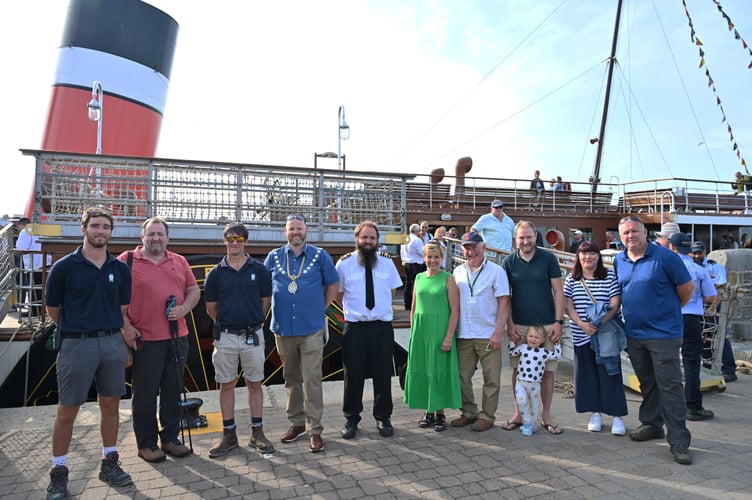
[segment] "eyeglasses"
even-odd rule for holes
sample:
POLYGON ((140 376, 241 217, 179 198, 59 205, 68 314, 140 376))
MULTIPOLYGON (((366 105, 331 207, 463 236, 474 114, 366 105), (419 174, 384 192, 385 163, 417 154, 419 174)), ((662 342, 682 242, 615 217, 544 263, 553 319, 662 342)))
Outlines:
POLYGON ((292 215, 288 215, 286 219, 288 221, 296 220, 305 222, 305 218, 303 215, 297 214, 290 214, 292 215))
POLYGON ((225 235, 225 239, 228 243, 232 243, 236 242, 241 244, 245 242, 246 242, 246 238, 242 236, 227 235, 226 237, 225 235))

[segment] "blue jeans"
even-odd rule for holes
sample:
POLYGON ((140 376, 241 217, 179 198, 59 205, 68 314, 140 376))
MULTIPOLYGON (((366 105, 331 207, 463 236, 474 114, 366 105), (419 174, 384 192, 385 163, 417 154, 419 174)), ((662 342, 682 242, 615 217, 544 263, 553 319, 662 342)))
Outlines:
POLYGON ((668 444, 690 446, 691 435, 686 426, 686 406, 682 384, 682 377, 678 353, 682 343, 682 338, 650 339, 642 339, 628 338, 627 348, 634 371, 640 383, 640 389, 643 399, 640 406, 639 417, 641 424, 659 429, 665 424, 667 429, 668 444))
POLYGON ((690 315, 683 315, 684 328, 682 348, 682 360, 684 371, 684 377, 685 385, 684 389, 687 408, 691 410, 697 410, 702 409, 702 396, 700 388, 700 379, 701 357, 703 348, 702 323, 702 318, 698 315, 690 315))

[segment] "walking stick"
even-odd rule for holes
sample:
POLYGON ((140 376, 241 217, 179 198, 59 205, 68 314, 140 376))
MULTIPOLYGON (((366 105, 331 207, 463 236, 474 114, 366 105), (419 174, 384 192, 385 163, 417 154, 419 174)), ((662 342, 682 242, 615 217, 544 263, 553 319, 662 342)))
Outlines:
MULTIPOLYGON (((181 355, 178 342, 178 337, 179 329, 177 320, 168 320, 171 340, 171 344, 176 365, 177 380, 179 392, 182 392, 182 403, 179 398, 178 405, 180 409, 179 414, 179 418, 182 444, 185 445, 185 431, 183 425, 183 416, 187 401, 185 387, 183 381, 183 370, 181 370, 181 355)), ((170 295, 166 303, 166 314, 169 318, 170 311, 176 306, 176 299, 174 295, 170 295)), ((191 423, 186 413, 185 419, 188 429, 189 448, 191 453, 193 453, 191 430, 191 423)))

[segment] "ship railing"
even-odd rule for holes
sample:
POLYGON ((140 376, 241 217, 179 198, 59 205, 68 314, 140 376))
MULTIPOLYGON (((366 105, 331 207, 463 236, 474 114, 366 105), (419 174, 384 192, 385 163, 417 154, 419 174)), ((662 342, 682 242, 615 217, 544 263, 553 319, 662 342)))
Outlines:
POLYGON ((14 302, 16 297, 16 267, 13 240, 13 231, 12 224, 8 224, 0 229, 0 323, 4 319, 14 302))
POLYGON ((748 191, 739 192, 733 188, 731 182, 703 180, 684 178, 663 178, 650 180, 624 183, 623 212, 633 212, 637 211, 654 212, 672 211, 687 213, 744 214, 752 214, 752 194, 748 191))
POLYGON ((428 208, 450 211, 455 210, 486 211, 493 200, 501 200, 507 209, 516 211, 525 210, 559 212, 616 212, 619 207, 619 184, 601 183, 597 192, 592 192, 590 183, 581 182, 571 182, 571 190, 553 190, 547 189, 540 192, 530 188, 530 180, 498 177, 443 176, 437 177, 435 173, 430 175, 416 175, 415 181, 408 184, 407 203, 409 212, 419 212, 428 208))
POLYGON ((384 232, 405 232, 406 194, 408 183, 414 176, 408 175, 247 164, 239 164, 152 158, 121 157, 24 150, 24 154, 36 156, 36 188, 33 220, 53 223, 78 222, 84 209, 92 205, 109 207, 118 222, 139 224, 147 217, 161 215, 174 223, 219 226, 236 220, 253 227, 280 230, 291 213, 306 216, 309 232, 338 231, 344 228, 352 228, 365 219, 376 221, 384 232))

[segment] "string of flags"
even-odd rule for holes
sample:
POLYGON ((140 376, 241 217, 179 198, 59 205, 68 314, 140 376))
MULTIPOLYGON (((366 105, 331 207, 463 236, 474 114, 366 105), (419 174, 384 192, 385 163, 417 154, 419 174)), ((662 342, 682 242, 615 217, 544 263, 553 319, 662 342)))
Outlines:
MULTIPOLYGON (((723 117, 722 123, 726 123, 732 148, 747 174, 749 174, 746 161, 734 136, 733 129, 728 121, 719 95, 709 69, 706 64, 704 51, 702 42, 696 33, 692 19, 687 7, 686 0, 682 0, 686 17, 689 23, 691 40, 698 47, 700 59, 699 68, 705 68, 705 75, 708 80, 708 87, 711 88, 716 98, 716 103, 723 117)), ((730 32, 732 31, 735 39, 740 40, 743 48, 749 53, 751 60, 747 68, 752 70, 752 50, 736 28, 730 17, 726 14, 719 0, 712 0, 723 18, 726 22, 730 32)))

